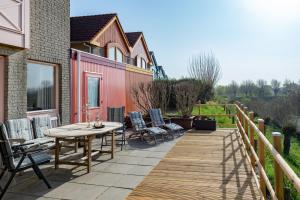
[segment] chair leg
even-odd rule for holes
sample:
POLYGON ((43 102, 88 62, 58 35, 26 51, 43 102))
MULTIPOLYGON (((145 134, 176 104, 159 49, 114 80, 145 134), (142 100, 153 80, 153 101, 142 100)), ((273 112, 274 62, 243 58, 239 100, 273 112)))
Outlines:
POLYGON ((103 138, 102 136, 101 141, 101 150, 102 152, 103 144, 104 136, 103 138))
POLYGON ((0 199, 2 199, 7 190, 13 179, 16 173, 15 171, 13 172, 12 173, 8 181, 2 191, 0 197, 0 199))
POLYGON ((1 180, 7 169, 7 167, 5 167, 1 173, 0 176, 0 180, 1 180))
POLYGON ((48 189, 52 188, 50 184, 39 168, 36 164, 34 160, 31 155, 28 155, 28 157, 32 163, 33 165, 32 167, 37 176, 44 181, 45 184, 47 185, 48 189))

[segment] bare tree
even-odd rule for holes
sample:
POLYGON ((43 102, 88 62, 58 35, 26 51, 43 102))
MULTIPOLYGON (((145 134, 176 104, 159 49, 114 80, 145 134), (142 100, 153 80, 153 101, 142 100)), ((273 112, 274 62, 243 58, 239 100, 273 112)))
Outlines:
POLYGON ((281 83, 277 80, 276 79, 272 79, 271 81, 271 85, 274 95, 274 96, 278 96, 278 94, 280 90, 281 83))
POLYGON ((132 98, 134 99, 137 106, 143 113, 148 113, 149 109, 154 108, 159 108, 161 109, 163 113, 165 113, 170 97, 170 90, 169 85, 167 80, 157 80, 147 83, 141 82, 131 89, 132 98))
POLYGON ((180 82, 175 85, 176 103, 176 107, 177 109, 183 117, 189 117, 191 114, 194 106, 197 101, 198 93, 198 87, 195 81, 193 81, 189 80, 191 81, 186 81, 180 82))
POLYGON ((258 93, 259 97, 264 97, 266 94, 267 85, 267 81, 263 80, 264 79, 260 79, 257 81, 258 93))
POLYGON ((239 85, 234 81, 232 81, 228 86, 226 91, 227 95, 231 98, 233 98, 237 97, 237 94, 239 89, 239 85))
POLYGON ((256 87, 253 81, 249 80, 247 80, 243 82, 240 86, 240 92, 244 94, 247 97, 252 96, 254 94, 256 87))
POLYGON ((221 75, 221 70, 219 62, 212 53, 208 54, 204 53, 192 58, 189 63, 188 71, 191 78, 195 79, 208 84, 214 87, 219 80, 221 75))

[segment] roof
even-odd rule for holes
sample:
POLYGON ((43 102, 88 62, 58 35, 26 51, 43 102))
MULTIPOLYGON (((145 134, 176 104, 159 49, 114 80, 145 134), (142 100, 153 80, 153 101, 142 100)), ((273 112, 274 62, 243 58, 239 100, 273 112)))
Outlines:
POLYGON ((96 15, 86 16, 72 17, 70 18, 71 32, 71 41, 89 41, 110 22, 113 18, 117 16, 116 12, 111 14, 106 14, 96 15))
POLYGON ((128 40, 131 47, 133 47, 143 33, 141 32, 129 32, 125 33, 125 34, 128 40))

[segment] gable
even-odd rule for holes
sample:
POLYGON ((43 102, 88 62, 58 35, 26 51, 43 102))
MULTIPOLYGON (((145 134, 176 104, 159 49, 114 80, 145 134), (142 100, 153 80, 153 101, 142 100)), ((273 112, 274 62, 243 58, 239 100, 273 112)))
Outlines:
POLYGON ((145 45, 144 41, 143 40, 141 36, 138 41, 135 44, 132 51, 131 56, 133 58, 134 58, 138 55, 144 59, 145 59, 147 63, 151 63, 151 60, 149 56, 150 56, 147 48, 145 45))
POLYGON ((124 54, 129 54, 130 50, 128 44, 128 43, 124 37, 124 35, 123 31, 118 23, 117 19, 115 20, 114 20, 109 24, 97 35, 94 38, 90 43, 100 47, 105 47, 110 43, 117 43, 119 48, 123 51, 124 54))

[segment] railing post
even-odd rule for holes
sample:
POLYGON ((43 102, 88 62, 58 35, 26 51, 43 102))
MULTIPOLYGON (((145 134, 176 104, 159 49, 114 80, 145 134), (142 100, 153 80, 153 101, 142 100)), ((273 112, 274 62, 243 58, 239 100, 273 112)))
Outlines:
MULTIPOLYGON (((249 123, 247 119, 248 118, 244 118, 244 128, 246 137, 250 138, 249 137, 249 123)), ((244 111, 246 115, 247 117, 248 115, 248 108, 246 107, 244 107, 244 111)), ((246 144, 247 150, 248 152, 250 149, 250 148, 247 142, 244 144, 246 144)))
MULTIPOLYGON (((252 147, 254 148, 254 129, 250 124, 250 142, 252 147)), ((251 162, 253 169, 255 165, 255 158, 253 154, 251 152, 251 162)), ((249 117, 252 122, 254 122, 254 112, 250 111, 252 112, 249 112, 249 117)))
MULTIPOLYGON (((258 138, 258 142, 259 156, 259 160, 261 165, 263 169, 261 170, 260 171, 260 190, 261 190, 264 197, 265 200, 266 198, 266 184, 263 178, 262 177, 262 170, 265 170, 265 147, 263 142, 261 138, 259 136, 258 138)), ((259 119, 258 122, 258 127, 261 132, 265 135, 264 119, 259 119)))
MULTIPOLYGON (((283 172, 278 164, 274 158, 274 166, 275 184, 275 193, 278 199, 278 200, 282 200, 284 199, 283 184, 283 172)), ((273 132, 272 134, 273 138, 273 144, 275 149, 281 154, 282 149, 281 146, 281 133, 277 132, 273 132)))

